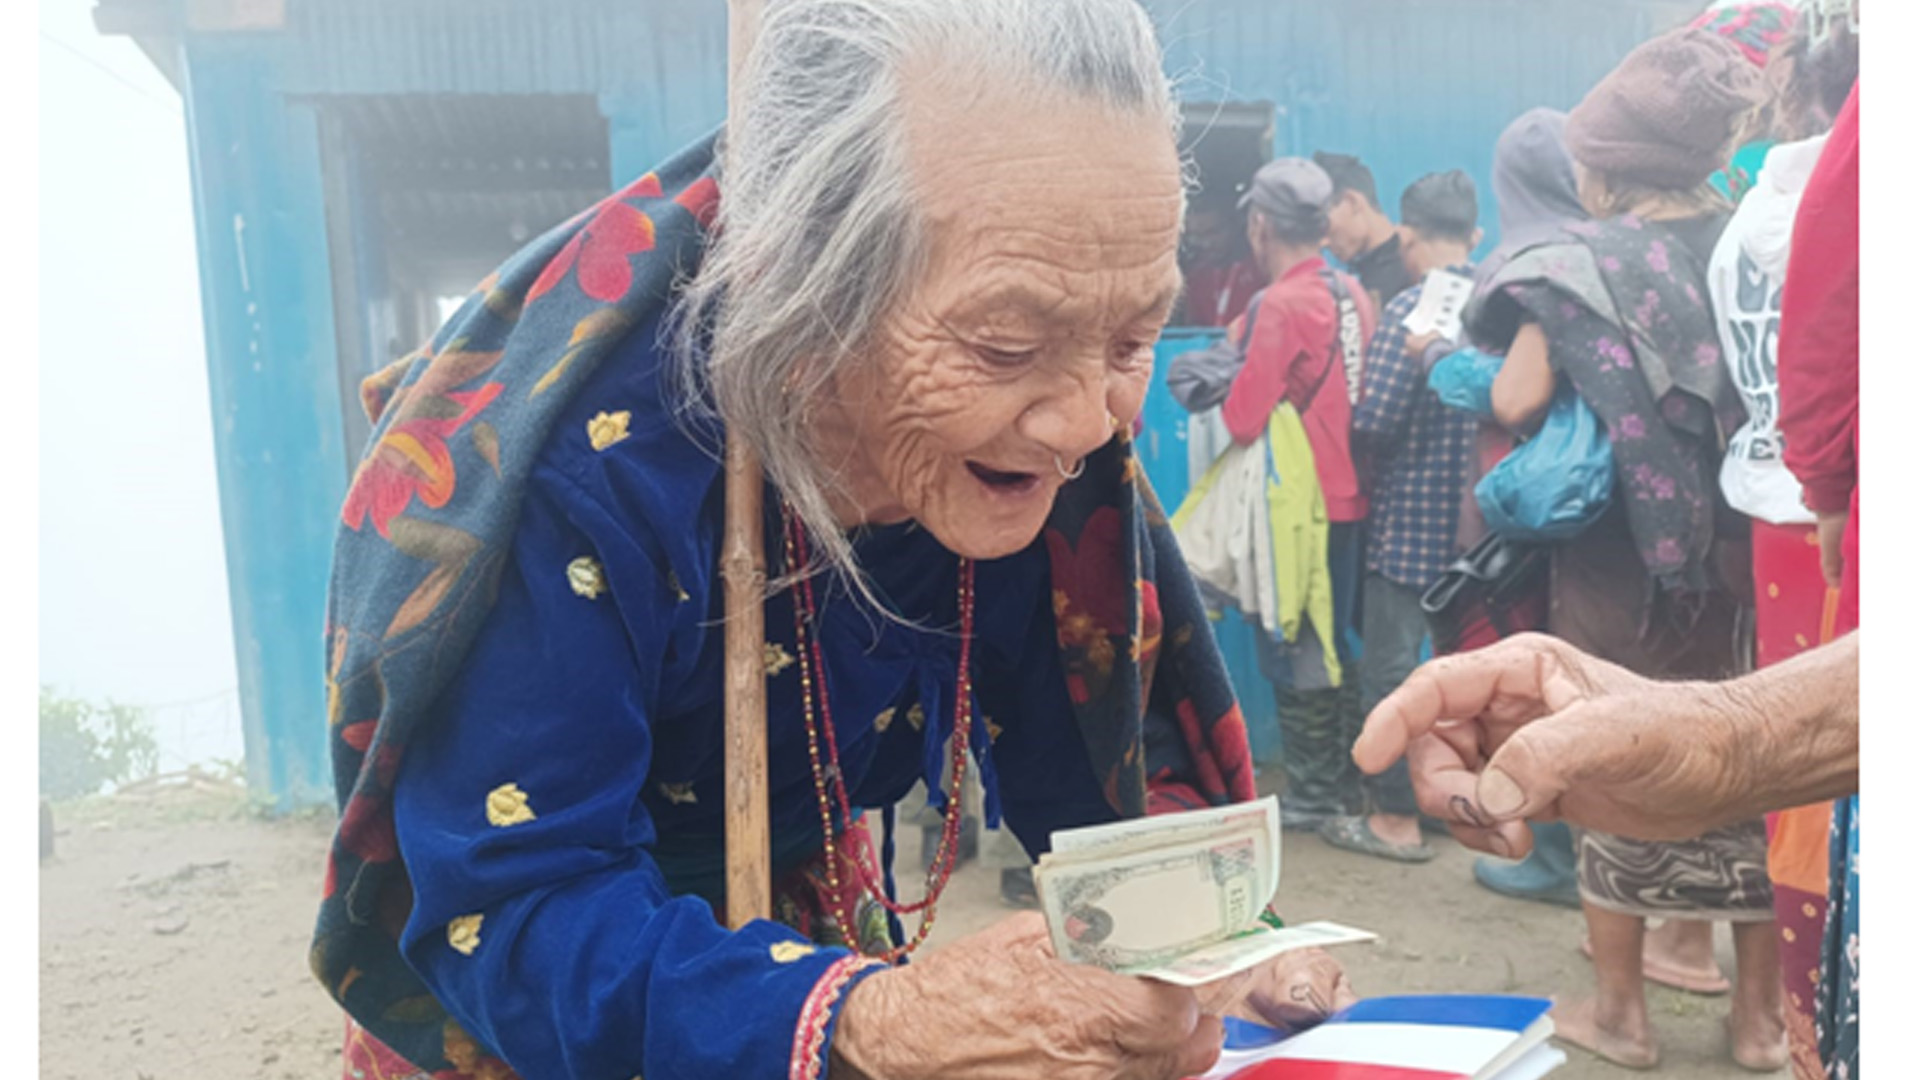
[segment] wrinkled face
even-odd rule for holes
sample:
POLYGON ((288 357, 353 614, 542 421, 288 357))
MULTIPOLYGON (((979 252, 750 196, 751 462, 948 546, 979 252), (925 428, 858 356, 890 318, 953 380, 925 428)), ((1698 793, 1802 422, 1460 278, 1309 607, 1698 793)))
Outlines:
POLYGON ((1012 555, 1035 540, 1068 473, 1138 415, 1152 375, 1152 349, 1180 287, 1177 259, 1184 199, 1174 140, 1165 123, 1078 101, 1026 91, 960 94, 930 81, 908 93, 912 178, 929 231, 930 259, 884 323, 875 357, 838 379, 840 413, 855 425, 852 477, 871 521, 915 519, 957 554, 984 559, 1012 555))
POLYGON ((1329 231, 1326 246, 1342 262, 1350 263, 1366 250, 1368 206, 1363 195, 1354 191, 1343 191, 1336 196, 1329 214, 1329 231))

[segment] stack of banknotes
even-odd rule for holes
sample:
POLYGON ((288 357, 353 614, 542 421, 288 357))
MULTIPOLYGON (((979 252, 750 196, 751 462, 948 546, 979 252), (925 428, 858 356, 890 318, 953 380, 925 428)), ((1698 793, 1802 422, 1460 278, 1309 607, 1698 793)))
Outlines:
POLYGON ((1124 974, 1151 977, 1184 986, 1197 986, 1240 972, 1293 949, 1373 939, 1370 933, 1322 921, 1277 929, 1261 918, 1278 891, 1281 867, 1281 833, 1277 798, 1053 833, 1051 850, 1034 868, 1036 886, 1057 956, 1068 962, 1093 965, 1124 974))

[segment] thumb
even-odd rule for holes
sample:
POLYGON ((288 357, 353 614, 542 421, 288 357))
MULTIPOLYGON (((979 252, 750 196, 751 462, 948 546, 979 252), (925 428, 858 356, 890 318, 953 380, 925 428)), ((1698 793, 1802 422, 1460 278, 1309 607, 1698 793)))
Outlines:
POLYGON ((1179 1045, 1164 1053, 1141 1059, 1142 1075, 1157 1080, 1184 1080, 1201 1075, 1211 1070, 1217 1062, 1225 1043, 1224 1025, 1219 1017, 1209 1014, 1200 1014, 1193 1030, 1179 1045))
POLYGON ((1515 822, 1548 815, 1570 786, 1570 776, 1577 773, 1582 758, 1598 753, 1607 733, 1596 729, 1594 709, 1586 702, 1518 729, 1492 756, 1476 781, 1475 800, 1492 822, 1515 822))

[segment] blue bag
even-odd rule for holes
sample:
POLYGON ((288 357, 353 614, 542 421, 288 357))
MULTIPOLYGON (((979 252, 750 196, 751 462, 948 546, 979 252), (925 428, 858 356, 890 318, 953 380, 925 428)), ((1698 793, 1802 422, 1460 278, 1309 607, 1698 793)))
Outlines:
POLYGON ((1614 469, 1609 440, 1597 416, 1569 386, 1562 385, 1556 392, 1544 422, 1537 434, 1504 457, 1475 487, 1475 497, 1491 532, 1514 541, 1550 542, 1571 539, 1596 521, 1606 510, 1614 482, 1614 469))
POLYGON ((1490 418, 1493 412, 1491 396, 1493 383, 1502 366, 1503 357, 1488 354, 1470 345, 1447 355, 1436 363, 1429 374, 1428 385, 1446 406, 1490 418))

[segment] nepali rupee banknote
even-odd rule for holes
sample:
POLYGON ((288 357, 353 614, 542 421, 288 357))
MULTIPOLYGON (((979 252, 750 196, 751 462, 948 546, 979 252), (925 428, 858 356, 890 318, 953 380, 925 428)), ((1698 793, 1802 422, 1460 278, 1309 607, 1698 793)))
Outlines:
POLYGON ((1281 865, 1281 837, 1277 799, 1055 832, 1050 853, 1041 858, 1033 874, 1056 954, 1063 960, 1193 986, 1234 974, 1293 949, 1363 940, 1373 935, 1325 923, 1277 930, 1260 919, 1278 889, 1281 865))

